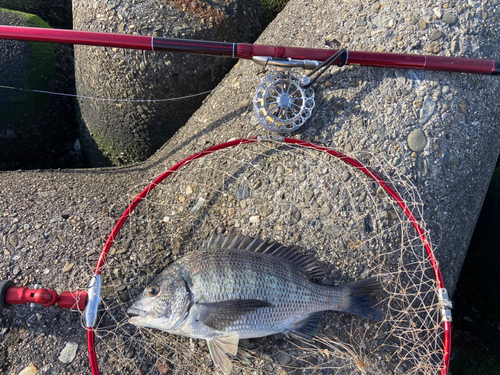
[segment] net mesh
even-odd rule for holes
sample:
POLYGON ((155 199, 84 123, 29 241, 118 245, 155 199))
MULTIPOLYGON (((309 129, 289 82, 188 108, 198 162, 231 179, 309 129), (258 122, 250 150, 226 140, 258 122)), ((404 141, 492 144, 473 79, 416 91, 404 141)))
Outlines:
MULTIPOLYGON (((241 340, 240 344, 250 355, 250 364, 243 364, 234 359, 233 374, 267 373, 272 374, 438 374, 443 365, 443 335, 437 285, 428 255, 418 234, 395 200, 376 182, 354 167, 322 151, 273 141, 261 141, 220 150, 193 162, 171 175, 142 201, 119 233, 103 269, 102 301, 96 326, 96 349, 99 366, 103 373, 174 374, 206 374, 216 372, 204 340, 195 340, 152 329, 138 328, 128 323, 127 309, 152 279, 173 261, 199 248, 212 232, 224 233, 233 228, 251 236, 258 236, 288 245, 297 244, 304 252, 314 254, 327 270, 328 275, 321 282, 327 284, 340 284, 377 275, 391 275, 380 301, 385 320, 378 323, 340 312, 326 312, 321 320, 317 337, 309 342, 278 335, 257 339, 241 340)), ((352 156, 379 175, 397 191, 425 229, 422 219, 423 205, 418 192, 410 180, 379 155, 360 153, 352 156)), ((102 246, 120 214, 148 182, 143 181, 136 190, 106 211, 88 251, 87 268, 82 267, 78 281, 82 288, 91 277, 102 246)))

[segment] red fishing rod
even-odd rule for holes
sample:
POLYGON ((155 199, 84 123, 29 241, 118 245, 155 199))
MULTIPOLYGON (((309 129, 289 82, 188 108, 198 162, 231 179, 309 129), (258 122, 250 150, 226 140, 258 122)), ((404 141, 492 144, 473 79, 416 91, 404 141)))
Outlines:
MULTIPOLYGON (((259 45, 244 43, 238 43, 192 40, 136 35, 44 28, 9 26, 0 26, 0 39, 102 46, 133 49, 219 56, 242 59, 252 59, 258 63, 288 67, 297 67, 312 68, 332 57, 338 50, 259 45)), ((456 72, 491 75, 500 75, 500 63, 494 60, 407 54, 348 51, 344 65, 352 65, 393 68, 456 72)), ((332 63, 338 65, 339 60, 332 63)))

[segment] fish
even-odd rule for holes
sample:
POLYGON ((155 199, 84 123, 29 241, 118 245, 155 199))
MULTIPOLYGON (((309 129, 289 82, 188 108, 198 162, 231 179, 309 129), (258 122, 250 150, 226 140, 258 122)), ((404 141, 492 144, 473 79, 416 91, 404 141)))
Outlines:
POLYGON ((199 251, 191 253, 173 262, 156 277, 134 301, 127 311, 130 316, 129 323, 141 327, 153 328, 177 335, 206 340, 214 365, 227 375, 232 371, 232 363, 229 355, 243 359, 238 350, 239 340, 278 334, 294 335, 303 338, 313 338, 317 333, 317 328, 324 311, 331 310, 350 313, 378 322, 382 320, 382 310, 375 298, 383 289, 385 278, 373 277, 337 286, 321 284, 318 280, 326 276, 326 270, 313 256, 301 253, 296 246, 285 246, 257 237, 253 238, 232 230, 226 235, 213 233, 201 246, 199 251))

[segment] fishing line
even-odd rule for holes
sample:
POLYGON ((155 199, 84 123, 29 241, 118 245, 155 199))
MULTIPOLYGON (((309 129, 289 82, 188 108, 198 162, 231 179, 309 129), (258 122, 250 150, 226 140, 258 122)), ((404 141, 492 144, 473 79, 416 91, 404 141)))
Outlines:
MULTIPOLYGON (((188 99, 194 97, 206 95, 216 90, 221 89, 219 90, 235 88, 238 86, 232 85, 224 86, 201 92, 196 94, 192 94, 173 98, 153 99, 124 99, 108 98, 94 97, 75 94, 64 93, 42 90, 30 89, 22 88, 0 85, 0 89, 6 89, 27 92, 39 93, 43 94, 52 95, 82 99, 100 101, 117 102, 140 103, 155 103, 173 101, 188 99)), ((250 79, 241 81, 241 83, 251 82, 258 81, 258 77, 253 79, 250 79)))

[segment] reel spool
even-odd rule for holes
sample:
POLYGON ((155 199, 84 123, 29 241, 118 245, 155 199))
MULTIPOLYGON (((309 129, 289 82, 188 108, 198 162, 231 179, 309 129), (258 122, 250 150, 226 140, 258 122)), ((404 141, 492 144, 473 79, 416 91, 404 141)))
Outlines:
POLYGON ((263 78, 257 89, 253 101, 255 115, 261 124, 269 130, 279 133, 286 133, 294 131, 301 127, 311 116, 312 110, 315 105, 313 88, 304 88, 300 85, 302 80, 309 78, 287 69, 275 71, 263 78))

